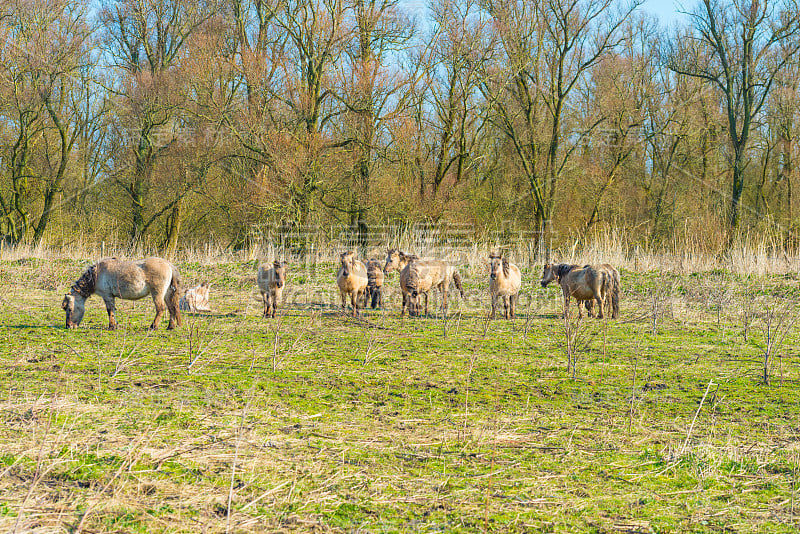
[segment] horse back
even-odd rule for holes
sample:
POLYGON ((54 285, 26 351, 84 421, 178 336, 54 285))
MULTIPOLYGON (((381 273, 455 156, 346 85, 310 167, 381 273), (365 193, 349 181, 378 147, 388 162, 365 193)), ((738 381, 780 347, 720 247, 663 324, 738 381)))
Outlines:
POLYGON ((150 295, 153 291, 157 294, 165 294, 173 279, 173 266, 166 260, 154 257, 150 257, 141 260, 131 261, 125 261, 114 258, 104 259, 97 263, 97 286, 96 293, 103 297, 117 297, 130 300, 135 300, 150 295))

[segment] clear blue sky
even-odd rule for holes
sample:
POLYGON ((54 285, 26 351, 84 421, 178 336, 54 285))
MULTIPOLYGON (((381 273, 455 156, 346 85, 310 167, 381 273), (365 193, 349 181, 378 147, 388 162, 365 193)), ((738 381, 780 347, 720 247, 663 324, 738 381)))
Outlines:
MULTIPOLYGON (((681 15, 678 11, 685 11, 692 8, 697 0, 646 0, 641 8, 657 16, 663 25, 670 25, 674 23, 685 22, 685 15, 681 15)), ((428 0, 401 0, 401 4, 409 11, 420 16, 424 14, 428 0)))
POLYGON ((641 8, 657 16, 663 25, 669 25, 676 23, 685 22, 685 16, 678 12, 683 11, 688 11, 694 6, 695 0, 646 0, 641 8))

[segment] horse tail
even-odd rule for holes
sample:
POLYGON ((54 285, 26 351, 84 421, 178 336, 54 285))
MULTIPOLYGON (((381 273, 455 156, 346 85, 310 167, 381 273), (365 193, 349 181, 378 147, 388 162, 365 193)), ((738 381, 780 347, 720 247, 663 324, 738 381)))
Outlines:
POLYGON ((465 296, 462 284, 462 280, 460 274, 456 271, 454 269, 453 274, 453 282, 454 280, 456 286, 459 291, 462 298, 464 300, 465 296))
POLYGON ((166 302, 170 314, 174 316, 178 326, 182 326, 182 320, 180 312, 180 297, 182 286, 182 282, 178 270, 173 266, 171 266, 172 276, 166 294, 166 302))
POLYGON ((620 278, 619 272, 615 269, 611 272, 612 284, 612 289, 611 293, 612 297, 612 318, 617 318, 619 311, 620 278))

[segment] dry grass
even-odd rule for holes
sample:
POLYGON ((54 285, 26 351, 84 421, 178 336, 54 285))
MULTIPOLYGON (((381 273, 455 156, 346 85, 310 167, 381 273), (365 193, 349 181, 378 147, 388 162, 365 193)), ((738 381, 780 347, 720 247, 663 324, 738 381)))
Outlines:
MULTIPOLYGON (((242 532, 591 531, 612 532, 795 531, 800 385, 796 328, 773 356, 782 366, 783 382, 761 385, 764 306, 790 302, 787 313, 797 311, 798 281, 778 273, 748 278, 731 270, 704 269, 702 274, 623 269, 622 319, 581 325, 587 349, 581 352, 574 380, 568 375, 559 291, 538 288, 539 269, 532 258, 522 257, 524 295, 515 321, 485 321, 489 309, 482 249, 420 250, 424 254, 463 254, 467 300, 454 300, 448 318, 398 319, 398 293, 387 295, 388 310, 367 311, 361 320, 337 311, 333 248, 317 262, 293 260, 280 322, 261 319, 254 291, 255 260, 279 254, 279 249, 176 258, 184 278, 212 280, 212 314, 188 316, 184 329, 147 333, 151 303, 120 303, 121 331, 106 333, 102 303, 92 298, 83 328, 65 332, 58 298, 97 250, 70 256, 50 251, 5 251, 0 264, 0 281, 8 289, 0 298, 5 327, 0 333, 0 429, 0 530, 47 532, 242 532), (747 311, 750 328, 745 340, 742 316, 747 311)), ((571 258, 585 262, 594 252, 576 248, 571 258)))

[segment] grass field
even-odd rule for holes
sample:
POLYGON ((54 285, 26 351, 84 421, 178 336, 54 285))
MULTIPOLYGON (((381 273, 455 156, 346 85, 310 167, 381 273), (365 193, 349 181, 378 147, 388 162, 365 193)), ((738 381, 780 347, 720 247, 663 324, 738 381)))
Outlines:
POLYGON ((153 313, 151 301, 119 302, 119 331, 105 331, 106 315, 101 299, 91 298, 80 329, 66 332, 60 298, 91 259, 24 259, 0 261, 0 530, 23 532, 476 532, 797 532, 800 449, 800 376, 797 319, 800 288, 796 277, 784 275, 742 276, 723 271, 664 275, 623 270, 622 317, 616 321, 581 321, 572 331, 577 360, 575 380, 567 371, 566 336, 558 288, 539 288, 539 266, 523 268, 523 297, 516 321, 487 321, 486 277, 481 265, 463 271, 469 298, 452 300, 449 317, 399 319, 399 296, 390 294, 385 311, 367 311, 360 320, 344 316, 335 306, 334 263, 292 267, 281 320, 262 320, 254 289, 255 262, 178 262, 185 282, 212 281, 212 315, 186 315, 181 330, 147 332, 153 313), (771 385, 761 383, 768 338, 772 342, 771 385))

